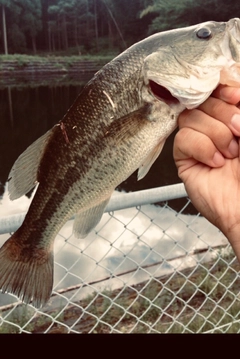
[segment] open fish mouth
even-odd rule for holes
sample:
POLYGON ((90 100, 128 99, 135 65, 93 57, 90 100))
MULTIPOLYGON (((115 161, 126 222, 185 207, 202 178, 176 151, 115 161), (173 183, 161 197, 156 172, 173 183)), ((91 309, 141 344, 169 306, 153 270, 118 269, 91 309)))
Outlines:
POLYGON ((176 77, 176 84, 172 83, 169 87, 168 80, 162 79, 157 80, 156 76, 148 79, 148 88, 152 95, 158 100, 164 102, 169 106, 181 104, 190 109, 196 107, 206 100, 219 84, 238 87, 240 82, 240 63, 229 59, 223 67, 217 71, 213 71, 207 75, 202 77, 195 73, 187 79, 182 79, 183 81, 181 86, 181 79, 176 77))
POLYGON ((163 86, 152 80, 149 80, 149 87, 152 94, 159 100, 163 101, 167 104, 169 105, 174 104, 178 104, 179 102, 179 100, 175 97, 172 94, 167 88, 163 86))
POLYGON ((239 18, 234 18, 230 20, 229 21, 227 24, 228 30, 231 34, 237 43, 240 45, 240 36, 239 38, 240 30, 240 22, 239 18))
POLYGON ((240 78, 240 19, 231 19, 227 24, 227 30, 224 37, 222 44, 220 46, 223 55, 227 61, 227 65, 221 70, 220 75, 220 83, 225 84, 231 86, 239 86, 240 78))

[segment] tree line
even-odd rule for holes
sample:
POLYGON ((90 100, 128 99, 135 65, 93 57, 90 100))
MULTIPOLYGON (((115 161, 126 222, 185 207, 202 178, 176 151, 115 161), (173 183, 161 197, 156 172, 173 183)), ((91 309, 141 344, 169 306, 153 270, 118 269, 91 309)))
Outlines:
POLYGON ((66 54, 92 54, 109 52, 113 51, 118 52, 135 42, 154 32, 160 31, 210 20, 225 21, 230 18, 240 16, 240 3, 236 0, 229 2, 220 0, 104 0, 0 0, 0 53, 53 53, 62 52, 66 54))

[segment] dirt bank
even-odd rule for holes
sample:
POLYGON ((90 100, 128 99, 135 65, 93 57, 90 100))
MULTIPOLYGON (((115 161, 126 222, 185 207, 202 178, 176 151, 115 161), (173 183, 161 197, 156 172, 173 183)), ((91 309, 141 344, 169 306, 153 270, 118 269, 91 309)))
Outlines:
POLYGON ((44 74, 55 73, 62 74, 71 72, 72 73, 81 73, 98 71, 107 61, 102 60, 96 61, 88 61, 76 60, 68 61, 53 59, 54 60, 49 59, 44 61, 31 61, 22 63, 18 61, 0 60, 0 72, 1 76, 11 76, 14 72, 15 76, 17 74, 26 75, 36 73, 44 75, 44 74))

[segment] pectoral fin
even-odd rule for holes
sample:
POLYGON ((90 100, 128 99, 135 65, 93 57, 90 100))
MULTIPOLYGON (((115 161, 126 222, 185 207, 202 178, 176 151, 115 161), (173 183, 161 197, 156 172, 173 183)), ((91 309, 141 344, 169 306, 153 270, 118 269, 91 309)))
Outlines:
POLYGON ((145 177, 148 172, 153 164, 160 154, 164 145, 166 140, 164 139, 156 146, 154 148, 145 159, 141 166, 138 170, 138 180, 140 180, 144 177, 145 177))
POLYGON ((86 211, 76 214, 73 227, 73 231, 74 235, 78 238, 82 238, 86 237, 91 230, 98 224, 110 199, 110 197, 105 200, 96 206, 91 208, 86 211))

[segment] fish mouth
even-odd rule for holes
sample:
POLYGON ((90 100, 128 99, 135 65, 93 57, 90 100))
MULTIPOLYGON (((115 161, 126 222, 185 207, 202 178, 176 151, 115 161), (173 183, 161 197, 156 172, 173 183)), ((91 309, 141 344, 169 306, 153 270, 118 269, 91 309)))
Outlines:
POLYGON ((178 104, 179 102, 179 100, 175 97, 172 94, 166 87, 160 85, 154 81, 153 80, 149 80, 149 87, 151 92, 154 96, 156 98, 161 101, 163 101, 167 104, 169 105, 174 104, 178 104))
POLYGON ((236 18, 230 20, 227 24, 227 29, 228 29, 221 45, 222 54, 226 58, 227 62, 226 66, 222 70, 220 74, 220 83, 226 85, 231 86, 235 86, 239 87, 240 81, 240 20, 236 18))
POLYGON ((240 20, 239 18, 235 18, 230 20, 229 21, 227 25, 228 25, 228 31, 231 33, 235 40, 238 45, 240 44, 240 20))

